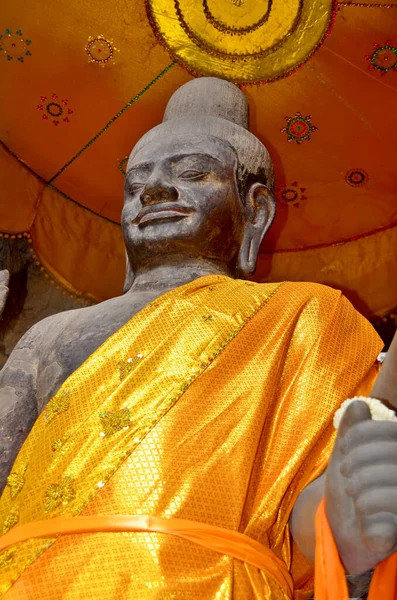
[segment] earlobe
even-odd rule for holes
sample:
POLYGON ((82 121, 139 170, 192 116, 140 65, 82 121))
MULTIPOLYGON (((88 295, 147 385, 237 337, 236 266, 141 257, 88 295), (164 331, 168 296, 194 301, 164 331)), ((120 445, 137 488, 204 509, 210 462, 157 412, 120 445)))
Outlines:
POLYGON ((131 267, 130 261, 128 255, 127 251, 126 253, 126 273, 123 290, 123 293, 126 293, 131 287, 134 280, 134 274, 131 267))
POLYGON ((237 269, 243 274, 249 275, 255 271, 260 245, 274 218, 275 214, 275 202, 271 191, 264 185, 260 183, 255 183, 249 189, 245 199, 246 211, 246 224, 240 249, 237 262, 237 269))

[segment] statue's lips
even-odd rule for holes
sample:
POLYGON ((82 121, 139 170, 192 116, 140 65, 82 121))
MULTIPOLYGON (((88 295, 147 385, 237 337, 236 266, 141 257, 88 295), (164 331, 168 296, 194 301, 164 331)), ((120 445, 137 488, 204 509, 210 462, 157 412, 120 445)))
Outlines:
POLYGON ((158 220, 162 220, 180 218, 187 216, 193 212, 192 209, 177 207, 164 206, 160 207, 152 208, 151 210, 143 209, 135 220, 136 224, 141 225, 150 221, 158 220))

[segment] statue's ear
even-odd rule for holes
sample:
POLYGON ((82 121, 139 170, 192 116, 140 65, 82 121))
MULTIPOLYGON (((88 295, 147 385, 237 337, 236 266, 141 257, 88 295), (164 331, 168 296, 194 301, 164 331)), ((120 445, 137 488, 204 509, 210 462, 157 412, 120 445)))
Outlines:
POLYGON ((274 218, 275 214, 275 203, 272 192, 264 185, 260 183, 254 183, 249 189, 245 197, 246 217, 246 223, 242 242, 237 261, 237 269, 243 274, 247 275, 255 271, 260 245, 274 218))
POLYGON ((126 253, 126 273, 123 291, 123 293, 126 293, 131 287, 134 280, 134 274, 131 267, 127 252, 126 253))

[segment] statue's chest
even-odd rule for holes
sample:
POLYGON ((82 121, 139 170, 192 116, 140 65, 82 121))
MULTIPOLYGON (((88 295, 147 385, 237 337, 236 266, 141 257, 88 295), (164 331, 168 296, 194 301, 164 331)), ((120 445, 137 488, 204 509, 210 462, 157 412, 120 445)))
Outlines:
POLYGON ((37 380, 36 394, 39 414, 43 410, 49 400, 72 373, 78 369, 100 346, 132 317, 131 309, 127 315, 118 314, 118 318, 102 315, 101 320, 94 314, 92 319, 86 319, 84 323, 77 319, 60 328, 57 335, 51 337, 41 357, 37 380))

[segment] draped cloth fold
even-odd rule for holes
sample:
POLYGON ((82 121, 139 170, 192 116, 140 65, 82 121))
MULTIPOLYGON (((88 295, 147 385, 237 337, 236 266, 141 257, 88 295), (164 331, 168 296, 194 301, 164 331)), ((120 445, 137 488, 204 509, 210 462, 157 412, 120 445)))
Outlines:
POLYGON ((290 539, 289 518, 300 491, 326 469, 335 436, 332 421, 334 412, 348 396, 369 393, 375 376, 374 363, 383 344, 370 325, 338 291, 319 285, 302 283, 262 284, 209 275, 165 294, 142 310, 113 335, 64 382, 36 422, 16 460, 0 503, 0 528, 5 534, 2 543, 31 523, 46 521, 49 528, 60 519, 135 515, 155 530, 55 535, 48 530, 49 537, 31 537, 0 550, 0 596, 7 600, 80 600, 150 600, 178 598, 274 600, 300 600, 309 597, 313 586, 313 568, 290 539), (190 523, 183 536, 169 534, 177 519, 190 523), (253 548, 270 559, 261 567, 251 561, 253 548), (231 539, 244 540, 239 557, 231 552, 231 539), (212 544, 199 544, 204 538, 212 544))

